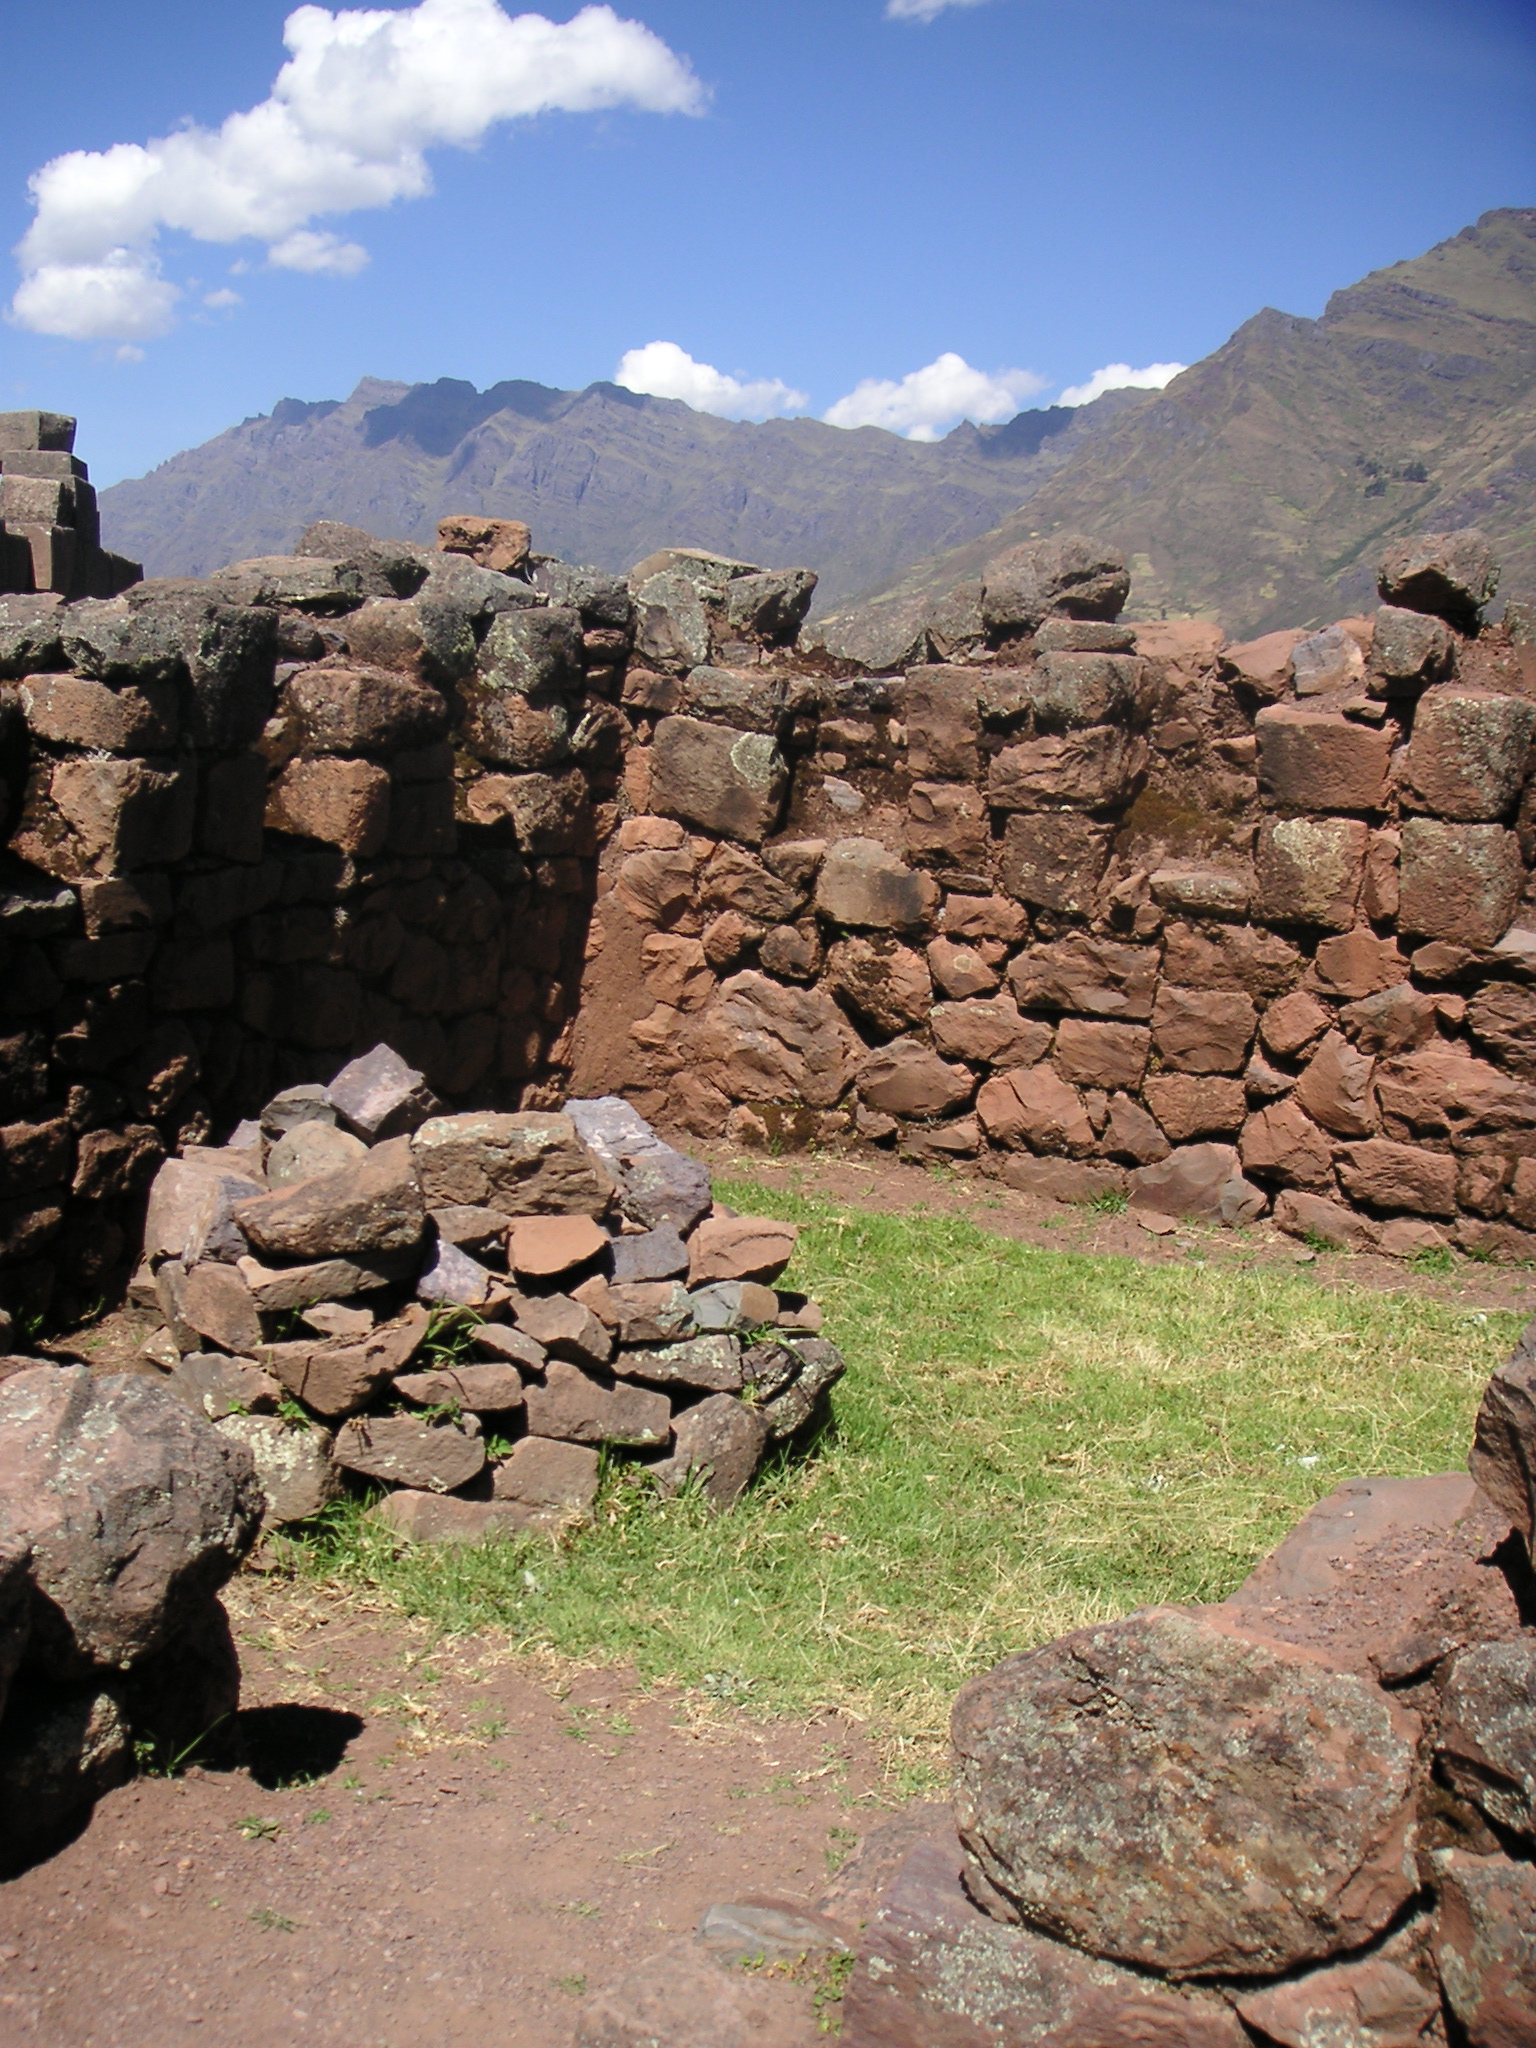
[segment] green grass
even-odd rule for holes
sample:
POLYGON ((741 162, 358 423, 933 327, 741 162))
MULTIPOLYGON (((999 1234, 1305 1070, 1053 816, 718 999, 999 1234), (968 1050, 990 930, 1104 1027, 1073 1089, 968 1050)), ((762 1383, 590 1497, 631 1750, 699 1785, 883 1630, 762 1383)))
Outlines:
POLYGON ((1429 1472, 1462 1464, 1482 1383, 1517 1334, 1520 1319, 1319 1282, 1310 1271, 1226 1262, 1151 1263, 1037 1250, 944 1215, 877 1215, 732 1182, 721 1190, 734 1206, 787 1216, 804 1227, 791 1278, 821 1301, 851 1369, 835 1393, 835 1427, 811 1450, 777 1462, 731 1515, 712 1517, 696 1499, 659 1504, 616 1469, 606 1481, 596 1526, 558 1553, 547 1543, 401 1552, 352 1505, 300 1548, 303 1570, 343 1583, 363 1583, 452 1632, 499 1626, 524 1647, 633 1663, 647 1679, 673 1678, 711 1695, 789 1711, 836 1705, 871 1719, 885 1738, 925 1744, 941 1736, 956 1686, 1005 1653, 1153 1601, 1222 1598, 1313 1502, 1351 1474, 1429 1472))

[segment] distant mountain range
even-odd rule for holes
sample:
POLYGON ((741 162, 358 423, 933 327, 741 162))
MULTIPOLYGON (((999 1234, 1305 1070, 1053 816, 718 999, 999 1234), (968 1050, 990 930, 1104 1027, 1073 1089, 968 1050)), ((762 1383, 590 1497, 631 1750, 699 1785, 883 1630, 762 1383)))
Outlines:
POLYGON ((1081 530, 1124 549, 1133 566, 1131 617, 1208 615, 1238 635, 1330 620, 1375 602, 1375 568, 1388 542, 1404 534, 1476 524, 1489 534, 1503 566, 1500 596, 1536 599, 1536 209, 1492 211, 1454 238, 1336 293, 1316 322, 1265 309, 1221 347, 1074 451, 1072 460, 996 528, 889 581, 881 601, 899 603, 973 577, 996 552, 1036 534, 1081 530))
POLYGON ((1388 540, 1408 531, 1479 523, 1504 561, 1504 595, 1536 597, 1536 208, 1486 213, 1475 228, 1335 294, 1316 322, 1265 309, 1161 393, 1114 392, 1085 407, 1029 410, 1001 427, 960 426, 939 443, 914 443, 874 428, 846 431, 812 420, 731 423, 603 382, 573 393, 515 380, 481 392, 458 379, 411 386, 366 378, 346 401, 289 400, 101 497, 105 538, 155 574, 199 574, 238 558, 287 550, 310 520, 336 517, 393 537, 428 540, 445 512, 476 511, 528 520, 538 549, 620 570, 663 545, 695 545, 773 566, 807 564, 821 573, 817 612, 912 600, 972 575, 998 550, 1032 534, 1081 529, 1123 548, 1133 562, 1132 616, 1204 614, 1242 635, 1335 617, 1371 600, 1374 565, 1388 540))
POLYGON ((819 608, 850 598, 997 524, 1146 394, 1117 391, 1085 407, 1029 410, 1002 427, 962 425, 937 444, 916 443, 878 429, 842 430, 811 419, 734 423, 602 382, 575 393, 515 380, 481 392, 459 379, 412 386, 369 378, 345 401, 282 400, 274 409, 101 494, 109 545, 142 561, 150 574, 197 575, 236 559, 284 551, 315 518, 339 518, 388 537, 430 541, 442 515, 465 510, 524 519, 539 550, 622 571, 663 545, 698 546, 774 567, 806 565, 820 572, 819 608))

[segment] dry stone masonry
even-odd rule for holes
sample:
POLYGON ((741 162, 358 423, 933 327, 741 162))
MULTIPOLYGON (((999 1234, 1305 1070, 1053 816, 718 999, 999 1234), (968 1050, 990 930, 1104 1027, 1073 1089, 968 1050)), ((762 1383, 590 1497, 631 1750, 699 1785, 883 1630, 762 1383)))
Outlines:
POLYGON ((76 424, 69 416, 33 411, 0 413, 0 593, 39 594, 54 601, 75 597, 109 598, 142 579, 141 565, 101 549, 96 497, 85 464, 73 455, 76 424))
MULTIPOLYGON (((1137 1207, 1240 1224, 1264 1213, 1295 1234, 1404 1254, 1450 1242, 1482 1257, 1536 1253, 1536 904, 1527 901, 1536 830, 1526 763, 1536 722, 1536 647, 1480 620, 1498 572, 1476 533, 1426 538, 1388 557, 1377 614, 1236 647, 1203 622, 1118 625, 1129 577, 1111 550, 1072 538, 1019 547, 928 615, 910 646, 850 651, 802 629, 815 577, 666 549, 621 578, 540 558, 518 521, 459 518, 426 550, 322 522, 287 556, 241 563, 199 582, 138 581, 116 597, 0 597, 0 760, 8 849, 0 899, 0 1306, 19 1319, 78 1316, 132 1268, 147 1189, 160 1163, 383 1043, 451 1106, 511 1112, 614 1092, 662 1128, 752 1140, 863 1140, 959 1162, 1058 1200, 1124 1194, 1137 1207)), ((70 423, 23 415, 39 459, 60 455, 70 423)))

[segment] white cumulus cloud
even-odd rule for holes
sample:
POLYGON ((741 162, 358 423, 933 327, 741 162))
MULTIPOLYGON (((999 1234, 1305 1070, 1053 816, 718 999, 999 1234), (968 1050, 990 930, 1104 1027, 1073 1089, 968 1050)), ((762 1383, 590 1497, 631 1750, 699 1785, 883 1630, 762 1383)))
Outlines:
POLYGON ((698 362, 673 341, 655 341, 626 353, 620 361, 613 381, 630 391, 683 401, 695 410, 730 418, 760 418, 804 409, 810 401, 805 393, 796 391, 779 379, 739 380, 706 363, 698 362))
POLYGON ((649 29, 603 5, 588 5, 563 25, 533 13, 511 16, 494 0, 423 0, 394 10, 299 7, 283 25, 288 56, 265 102, 210 129, 189 125, 166 137, 57 156, 31 177, 34 219, 16 252, 23 276, 9 315, 20 326, 77 339, 143 340, 172 326, 181 289, 163 275, 156 239, 168 229, 214 244, 260 239, 278 267, 348 275, 368 260, 361 246, 311 226, 314 219, 421 196, 432 188, 425 151, 435 146, 472 147, 496 124, 548 112, 589 113, 622 107, 657 113, 698 113, 706 96, 690 66, 649 29))
POLYGON ((984 0, 887 0, 886 15, 887 19, 929 22, 951 6, 966 7, 984 4, 984 0))
POLYGON ((1111 390, 1127 388, 1161 390, 1188 366, 1181 363, 1164 362, 1136 369, 1124 363, 1111 364, 1096 370, 1084 384, 1064 388, 1056 402, 1063 406, 1074 407, 1089 403, 1111 390))
POLYGON ((918 441, 932 441, 963 418, 993 424, 1015 415, 1025 400, 1046 389, 1047 380, 1028 370, 1005 370, 990 374, 974 369, 958 353, 945 352, 932 363, 899 380, 864 379, 822 416, 830 425, 848 428, 876 425, 918 441))

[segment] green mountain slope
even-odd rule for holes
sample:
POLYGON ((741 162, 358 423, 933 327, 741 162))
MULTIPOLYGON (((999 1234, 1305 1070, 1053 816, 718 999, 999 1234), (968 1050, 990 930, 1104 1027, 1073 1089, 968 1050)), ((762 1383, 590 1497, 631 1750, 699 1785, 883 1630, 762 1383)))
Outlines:
POLYGON ((1387 542, 1403 533, 1477 523, 1488 532, 1504 564, 1503 595, 1536 597, 1536 209, 1494 211, 1451 240, 1336 293, 1317 322, 1265 310, 1154 398, 1122 416, 998 527, 880 587, 892 601, 974 576, 994 553, 1032 535, 1080 529, 1123 548, 1134 564, 1131 616, 1210 615, 1238 635, 1333 618, 1374 601, 1374 568, 1387 542))

